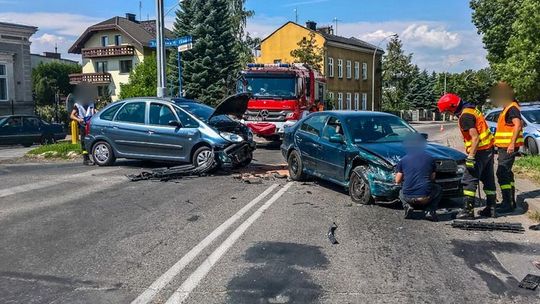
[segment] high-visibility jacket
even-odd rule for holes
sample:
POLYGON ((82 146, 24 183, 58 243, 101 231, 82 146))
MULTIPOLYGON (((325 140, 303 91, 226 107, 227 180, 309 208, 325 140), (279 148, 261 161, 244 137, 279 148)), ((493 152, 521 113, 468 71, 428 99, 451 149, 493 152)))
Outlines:
MULTIPOLYGON (((498 119, 497 128, 495 135, 495 146, 502 148, 507 148, 512 140, 514 126, 513 122, 507 124, 506 120, 506 116, 508 111, 511 107, 515 107, 519 110, 520 108, 517 102, 513 102, 505 108, 500 115, 498 119)), ((523 130, 521 129, 518 134, 518 136, 515 143, 515 147, 523 146, 524 142, 523 134, 523 130)))
MULTIPOLYGON (((492 148, 494 144, 494 138, 490 130, 482 113, 478 109, 474 108, 466 108, 462 110, 462 114, 470 114, 474 115, 476 123, 475 127, 479 135, 479 142, 477 150, 486 150, 492 148)), ((472 138, 468 130, 466 132, 460 124, 460 129, 463 136, 466 152, 469 153, 472 145, 472 138)))

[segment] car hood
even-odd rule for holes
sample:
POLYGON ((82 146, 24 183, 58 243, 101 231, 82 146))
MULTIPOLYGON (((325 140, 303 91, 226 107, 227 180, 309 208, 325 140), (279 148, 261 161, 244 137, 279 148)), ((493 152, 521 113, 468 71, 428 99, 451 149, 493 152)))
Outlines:
MULTIPOLYGON (((391 164, 396 165, 406 153, 405 147, 402 142, 387 142, 385 143, 369 143, 357 144, 358 147, 371 153, 385 160, 391 164)), ((450 159, 458 161, 466 159, 466 155, 455 149, 432 143, 428 143, 425 150, 436 159, 450 159)))
POLYGON ((208 120, 213 117, 221 115, 232 115, 239 118, 243 116, 247 109, 249 100, 251 97, 251 93, 239 93, 241 94, 232 95, 226 98, 219 104, 218 104, 213 113, 208 120))

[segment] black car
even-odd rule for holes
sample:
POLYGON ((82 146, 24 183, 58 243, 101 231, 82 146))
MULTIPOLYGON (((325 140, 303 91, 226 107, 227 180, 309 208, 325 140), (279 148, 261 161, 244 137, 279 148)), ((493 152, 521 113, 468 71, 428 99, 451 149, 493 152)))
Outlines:
POLYGON ((35 143, 46 144, 53 143, 66 137, 66 132, 61 124, 49 123, 36 116, 28 115, 12 115, 8 116, 0 116, 0 145, 13 145, 20 144, 24 146, 30 146, 35 143))

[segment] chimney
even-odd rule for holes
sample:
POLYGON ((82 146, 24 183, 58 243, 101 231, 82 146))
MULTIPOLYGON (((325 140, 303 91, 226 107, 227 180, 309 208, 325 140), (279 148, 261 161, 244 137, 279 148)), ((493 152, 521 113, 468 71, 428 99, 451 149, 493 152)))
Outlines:
POLYGON ((316 31, 317 23, 313 21, 307 21, 306 23, 306 27, 311 30, 316 31))
POLYGON ((325 26, 317 28, 317 31, 322 33, 324 34, 333 35, 333 27, 331 26, 325 26))
POLYGON ((129 21, 136 22, 137 22, 136 17, 136 15, 132 13, 126 13, 125 16, 125 18, 129 20, 129 21))

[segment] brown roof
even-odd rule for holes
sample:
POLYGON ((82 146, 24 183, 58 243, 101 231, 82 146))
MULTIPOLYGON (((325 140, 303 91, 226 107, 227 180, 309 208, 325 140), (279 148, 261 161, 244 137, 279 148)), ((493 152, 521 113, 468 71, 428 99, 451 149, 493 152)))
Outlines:
MULTIPOLYGON (((130 37, 139 48, 149 47, 149 41, 155 39, 155 20, 152 20, 136 22, 131 21, 123 17, 117 16, 88 27, 85 31, 70 48, 68 52, 71 53, 80 54, 85 43, 89 40, 91 36, 97 32, 107 30, 117 30, 130 37)), ((169 30, 165 28, 165 37, 172 37, 173 33, 169 30)))

